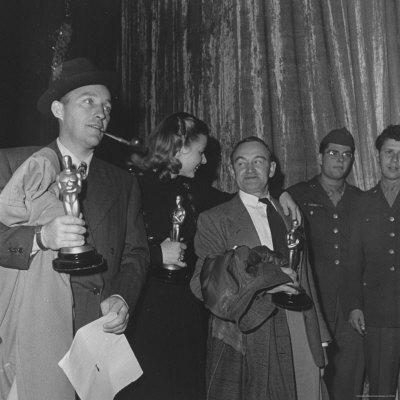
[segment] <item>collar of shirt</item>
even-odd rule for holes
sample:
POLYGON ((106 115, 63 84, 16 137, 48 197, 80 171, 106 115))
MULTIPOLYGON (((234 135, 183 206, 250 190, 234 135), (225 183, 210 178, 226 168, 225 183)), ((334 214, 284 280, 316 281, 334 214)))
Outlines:
MULTIPOLYGON (((258 197, 244 192, 240 190, 239 192, 239 196, 249 214, 259 238, 262 245, 265 245, 271 249, 273 249, 273 246, 271 232, 268 221, 266 211, 266 204, 260 202, 258 197)), ((270 199, 270 195, 267 194, 266 198, 270 199)))
POLYGON ((62 156, 69 155, 71 158, 73 166, 74 165, 78 168, 81 162, 85 162, 87 164, 86 177, 88 176, 91 162, 93 157, 93 153, 89 155, 86 159, 82 160, 78 159, 69 149, 62 144, 59 138, 57 138, 57 145, 59 149, 62 156))
MULTIPOLYGON (((260 207, 264 209, 266 208, 266 204, 259 202, 259 197, 256 196, 245 192, 240 190, 239 191, 239 196, 242 201, 246 207, 251 207, 255 208, 260 207)), ((271 200, 269 192, 266 196, 263 196, 263 198, 267 198, 267 199, 271 200)))

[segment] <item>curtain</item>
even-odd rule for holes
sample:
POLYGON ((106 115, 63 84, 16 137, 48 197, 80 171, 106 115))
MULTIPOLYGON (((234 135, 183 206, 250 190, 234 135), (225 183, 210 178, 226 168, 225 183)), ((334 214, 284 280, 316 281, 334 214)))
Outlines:
POLYGON ((122 99, 126 108, 132 111, 128 129, 136 136, 145 138, 158 121, 171 112, 183 110, 193 113, 210 124, 213 136, 221 143, 221 160, 217 187, 232 191, 234 184, 228 172, 229 156, 233 143, 252 134, 261 137, 272 147, 284 176, 284 187, 309 178, 320 171, 317 158, 319 142, 331 129, 345 126, 353 133, 356 143, 355 161, 349 180, 365 190, 369 188, 379 180, 379 170, 375 156, 374 143, 376 137, 387 125, 400 123, 399 0, 391 0, 121 0, 121 46, 119 63, 123 90, 122 99))

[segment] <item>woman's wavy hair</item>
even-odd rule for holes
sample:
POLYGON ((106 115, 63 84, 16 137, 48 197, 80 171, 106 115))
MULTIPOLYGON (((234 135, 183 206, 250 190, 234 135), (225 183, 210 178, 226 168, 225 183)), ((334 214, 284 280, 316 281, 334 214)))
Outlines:
POLYGON ((201 135, 205 136, 209 136, 209 127, 203 121, 188 113, 184 112, 177 112, 168 116, 162 120, 148 137, 147 146, 147 150, 144 156, 140 161, 135 163, 144 170, 153 169, 159 174, 160 180, 165 181, 171 179, 171 174, 178 174, 182 166, 181 162, 175 157, 176 153, 184 146, 188 147, 192 142, 197 140, 201 135))

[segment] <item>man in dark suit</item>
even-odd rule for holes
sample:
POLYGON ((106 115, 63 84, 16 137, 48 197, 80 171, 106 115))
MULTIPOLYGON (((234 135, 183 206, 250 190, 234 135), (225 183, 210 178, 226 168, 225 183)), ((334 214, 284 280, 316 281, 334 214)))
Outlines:
POLYGON ((268 179, 274 175, 276 165, 271 159, 271 153, 267 145, 258 137, 249 137, 236 144, 231 156, 231 171, 240 190, 233 199, 200 215, 195 240, 196 252, 199 258, 191 284, 192 291, 212 312, 208 336, 207 387, 209 399, 227 400, 245 398, 249 400, 268 399, 288 399, 311 400, 320 398, 321 384, 320 376, 325 364, 322 344, 329 341, 330 337, 320 312, 305 251, 301 251, 298 274, 289 268, 281 253, 287 254, 286 232, 290 229, 290 221, 285 217, 279 204, 268 194, 268 179), (305 311, 292 311, 277 307, 272 300, 272 294, 285 292, 297 295, 299 283, 313 300, 313 306, 305 311))
POLYGON ((348 286, 350 321, 355 330, 364 338, 367 374, 369 382, 369 397, 374 398, 395 398, 398 381, 400 358, 400 240, 400 125, 390 125, 377 138, 375 144, 377 157, 381 172, 381 180, 375 187, 364 193, 354 206, 350 245, 348 286))
POLYGON ((350 244, 350 228, 351 208, 354 203, 361 195, 362 191, 346 182, 346 178, 350 171, 352 166, 355 148, 354 140, 350 132, 345 128, 331 130, 321 141, 319 151, 320 174, 305 182, 301 182, 287 189, 302 210, 305 220, 305 226, 309 241, 310 262, 315 276, 317 292, 321 301, 321 307, 333 338, 333 343, 328 347, 329 363, 324 376, 331 400, 351 400, 362 394, 364 365, 363 348, 362 339, 352 328, 345 313, 346 308, 343 297, 345 273, 348 267, 350 244))
POLYGON ((37 105, 40 112, 57 117, 59 124, 59 135, 57 140, 48 146, 56 152, 61 163, 62 156, 69 155, 76 166, 84 162, 87 168, 81 199, 84 218, 66 215, 56 218, 42 226, 24 226, 10 228, 0 225, 0 266, 19 269, 28 269, 31 257, 39 250, 57 250, 63 247, 83 246, 87 235, 87 242, 93 245, 106 261, 106 271, 89 274, 70 275, 74 301, 74 326, 75 330, 99 317, 114 311, 117 315, 103 327, 106 332, 121 333, 125 330, 129 316, 129 310, 133 309, 145 279, 148 262, 148 250, 144 225, 141 212, 139 187, 135 178, 129 174, 93 156, 94 150, 101 141, 110 119, 112 100, 110 90, 116 89, 115 78, 111 73, 98 70, 89 59, 77 58, 63 63, 55 68, 47 90, 40 98, 37 105))

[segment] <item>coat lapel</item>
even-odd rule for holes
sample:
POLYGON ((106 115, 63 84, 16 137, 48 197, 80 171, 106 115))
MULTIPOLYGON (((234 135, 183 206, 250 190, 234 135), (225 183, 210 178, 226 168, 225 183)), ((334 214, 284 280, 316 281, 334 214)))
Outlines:
POLYGON ((84 215, 86 219, 91 231, 94 232, 106 215, 111 207, 116 201, 120 193, 116 190, 115 177, 111 175, 110 170, 103 167, 103 163, 99 160, 93 157, 89 170, 88 176, 84 184, 86 186, 83 192, 83 198, 82 203, 84 215))
MULTIPOLYGON (((103 167, 103 163, 94 156, 91 162, 88 176, 83 185, 83 190, 79 197, 79 199, 86 222, 87 222, 91 232, 94 232, 102 220, 118 197, 119 193, 116 189, 115 182, 115 178, 111 175, 109 170, 103 167)), ((55 151, 59 159, 61 169, 62 167, 62 156, 55 140, 47 146, 55 151)))
POLYGON ((252 222, 251 218, 246 209, 240 198, 237 194, 231 201, 231 206, 227 214, 228 217, 231 222, 231 233, 230 240, 232 240, 232 245, 231 247, 235 246, 246 245, 251 248, 260 245, 260 240, 255 228, 252 222))

